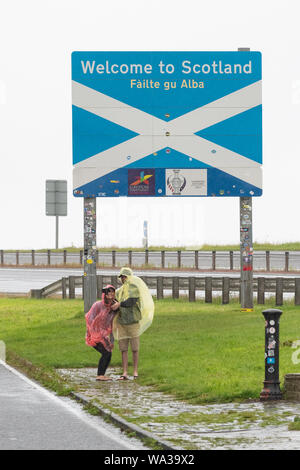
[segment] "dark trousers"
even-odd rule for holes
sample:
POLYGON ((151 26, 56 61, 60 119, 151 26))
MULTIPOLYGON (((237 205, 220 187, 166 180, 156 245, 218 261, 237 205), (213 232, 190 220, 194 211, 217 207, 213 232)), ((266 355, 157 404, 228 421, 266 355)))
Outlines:
POLYGON ((111 360, 112 353, 106 350, 103 345, 102 343, 98 343, 94 348, 95 349, 101 354, 101 357, 98 364, 98 376, 103 375, 105 375, 106 370, 111 360))

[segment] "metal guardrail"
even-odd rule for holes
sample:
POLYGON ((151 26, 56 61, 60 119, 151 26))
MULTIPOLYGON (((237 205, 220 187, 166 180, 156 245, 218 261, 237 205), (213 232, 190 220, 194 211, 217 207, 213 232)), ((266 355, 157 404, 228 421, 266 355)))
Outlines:
MULTIPOLYGON (((187 292, 189 301, 192 302, 196 300, 196 294, 198 290, 204 292, 204 296, 205 302, 212 303, 213 292, 221 293, 223 305, 230 303, 230 294, 235 292, 235 295, 240 292, 240 279, 227 277, 174 277, 152 276, 141 276, 148 288, 155 291, 157 299, 163 299, 166 291, 170 292, 173 299, 179 298, 181 291, 187 292)), ((257 277, 253 277, 253 290, 257 295, 257 304, 265 304, 265 294, 270 293, 275 293, 275 299, 276 305, 283 305, 283 293, 294 294, 294 299, 295 305, 300 305, 300 278, 285 278, 279 277, 275 278, 257 277)), ((81 289, 81 295, 84 299, 83 284, 83 276, 72 276, 65 277, 41 289, 31 290, 30 295, 35 298, 44 298, 61 292, 62 298, 67 298, 74 299, 76 289, 81 289)), ((113 275, 97 275, 97 298, 101 299, 102 287, 108 283, 117 286, 117 276, 113 275)))
MULTIPOLYGON (((204 269, 210 269, 214 271, 219 269, 240 270, 240 251, 209 251, 187 250, 169 251, 165 250, 159 251, 146 250, 142 251, 134 251, 130 250, 127 252, 114 250, 110 251, 105 251, 97 250, 96 255, 96 262, 97 266, 117 267, 122 265, 126 265, 134 267, 147 267, 172 268, 181 269, 192 268, 197 270, 204 269)), ((14 252, 10 251, 0 250, 0 266, 35 266, 39 265, 48 266, 71 266, 78 265, 83 266, 83 250, 76 252, 65 250, 61 252, 49 250, 45 252, 40 252, 36 250, 24 251, 18 250, 14 252)), ((255 251, 253 255, 253 262, 254 270, 262 270, 268 272, 275 270, 279 270, 286 272, 293 270, 300 270, 300 251, 291 252, 263 251, 255 251)))

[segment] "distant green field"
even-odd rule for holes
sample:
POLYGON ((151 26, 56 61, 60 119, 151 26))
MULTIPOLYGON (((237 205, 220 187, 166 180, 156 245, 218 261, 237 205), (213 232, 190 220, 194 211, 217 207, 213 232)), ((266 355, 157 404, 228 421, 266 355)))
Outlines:
MULTIPOLYGON (((222 305, 216 300, 211 304, 205 304, 202 300, 191 304, 184 299, 175 300, 166 299, 155 302, 156 312, 153 324, 141 338, 140 367, 140 375, 139 384, 152 385, 158 390, 170 393, 177 397, 194 403, 221 402, 258 398, 264 378, 264 320, 261 311, 269 306, 256 306, 253 312, 241 313, 239 304, 222 305)), ((6 343, 9 361, 14 364, 14 353, 36 365, 47 369, 60 368, 95 367, 95 375, 99 354, 84 344, 85 326, 82 300, 28 299, 0 298, 0 339, 6 343)), ((284 307, 280 327, 280 372, 281 382, 286 373, 300 373, 300 364, 293 364, 291 358, 294 351, 291 347, 292 342, 300 339, 300 308, 287 303, 284 307)), ((112 365, 121 367, 121 359, 117 346, 113 352, 112 365)))
MULTIPOLYGON (((211 251, 240 251, 240 245, 215 245, 203 244, 205 245, 183 246, 149 246, 149 251, 175 251, 182 250, 180 251, 188 250, 211 251)), ((261 251, 300 251, 300 242, 288 242, 276 244, 266 243, 262 243, 254 242, 253 246, 254 250, 261 251)), ((126 252, 130 250, 135 251, 145 251, 145 249, 140 247, 124 247, 120 248, 115 246, 109 247, 98 247, 98 250, 105 252, 110 252, 113 250, 126 252)), ((76 247, 72 246, 70 247, 66 247, 59 249, 51 249, 52 252, 61 252, 65 250, 76 253, 83 249, 83 247, 76 247)), ((47 249, 37 249, 36 252, 46 252, 47 249)), ((3 250, 6 252, 15 252, 16 250, 3 250)), ((18 250, 21 252, 27 252, 32 250, 18 250)))

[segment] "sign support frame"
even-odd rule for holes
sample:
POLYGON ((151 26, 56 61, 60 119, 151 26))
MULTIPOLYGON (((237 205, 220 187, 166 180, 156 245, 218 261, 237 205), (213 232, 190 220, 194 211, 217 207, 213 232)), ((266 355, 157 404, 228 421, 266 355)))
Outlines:
MULTIPOLYGON (((241 283, 240 287, 241 311, 253 311, 253 242, 252 209, 252 197, 240 197, 240 271, 240 279, 241 283)), ((240 47, 237 51, 250 51, 250 48, 244 48, 240 47)))
POLYGON ((58 241, 59 237, 59 217, 60 216, 56 215, 56 242, 55 246, 57 250, 58 249, 59 243, 58 241))
POLYGON ((97 299, 96 254, 97 249, 96 248, 96 197, 84 197, 84 269, 83 287, 84 295, 84 313, 88 312, 97 299))

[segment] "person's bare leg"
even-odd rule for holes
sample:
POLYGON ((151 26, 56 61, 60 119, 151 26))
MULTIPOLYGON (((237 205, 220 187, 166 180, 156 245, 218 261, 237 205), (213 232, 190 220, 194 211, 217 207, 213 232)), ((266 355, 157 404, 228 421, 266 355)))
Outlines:
POLYGON ((127 377, 128 373, 128 351, 122 351, 122 359, 123 373, 122 375, 126 377, 127 377))
POLYGON ((138 365, 139 355, 139 351, 132 351, 133 363, 133 370, 134 368, 133 375, 134 377, 138 377, 138 365))

